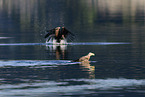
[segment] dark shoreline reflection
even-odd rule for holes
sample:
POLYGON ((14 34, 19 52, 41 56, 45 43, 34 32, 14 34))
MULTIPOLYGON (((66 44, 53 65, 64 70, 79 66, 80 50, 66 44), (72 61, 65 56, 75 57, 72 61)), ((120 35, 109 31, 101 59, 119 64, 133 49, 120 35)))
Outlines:
POLYGON ((132 42, 133 35, 136 30, 135 28, 141 29, 140 33, 145 31, 144 26, 144 20, 145 22, 144 13, 144 0, 139 0, 141 1, 135 0, 116 0, 118 1, 112 0, 107 1, 105 0, 91 0, 87 1, 81 0, 76 1, 66 0, 58 0, 57 2, 53 0, 16 0, 13 2, 10 0, 0 0, 0 13, 3 15, 0 15, 1 24, 0 25, 0 33, 1 31, 3 37, 15 37, 12 39, 5 42, 21 42, 44 42, 45 40, 43 38, 46 29, 50 29, 55 27, 58 26, 66 26, 71 32, 76 33, 78 37, 78 41, 83 41, 87 40, 85 36, 89 36, 87 41, 119 41, 132 42), (28 37, 28 36, 32 36, 33 37, 28 37), (84 34, 82 37, 82 33, 84 34), (94 36, 96 37, 91 37, 94 36))

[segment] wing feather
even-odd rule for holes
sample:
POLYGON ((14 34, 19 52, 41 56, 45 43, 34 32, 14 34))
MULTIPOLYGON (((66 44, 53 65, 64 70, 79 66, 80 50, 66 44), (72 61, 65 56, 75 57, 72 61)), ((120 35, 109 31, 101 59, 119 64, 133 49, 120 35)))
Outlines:
POLYGON ((55 34, 55 29, 53 29, 45 31, 48 32, 45 36, 44 38, 46 38, 53 34, 55 34))

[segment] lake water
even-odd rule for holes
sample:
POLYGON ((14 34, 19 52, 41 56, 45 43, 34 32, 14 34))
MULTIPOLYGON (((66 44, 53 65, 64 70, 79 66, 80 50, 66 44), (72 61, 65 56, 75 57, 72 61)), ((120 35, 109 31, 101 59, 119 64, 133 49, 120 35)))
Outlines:
POLYGON ((0 97, 75 97, 145 97, 145 25, 145 0, 0 0, 0 97), (44 37, 46 30, 51 29, 58 26, 65 26, 70 31, 75 34, 75 41, 70 41, 68 45, 46 45, 44 37), (91 63, 82 64, 78 62, 70 62, 89 53, 90 52, 95 53, 95 56, 91 57, 91 63))

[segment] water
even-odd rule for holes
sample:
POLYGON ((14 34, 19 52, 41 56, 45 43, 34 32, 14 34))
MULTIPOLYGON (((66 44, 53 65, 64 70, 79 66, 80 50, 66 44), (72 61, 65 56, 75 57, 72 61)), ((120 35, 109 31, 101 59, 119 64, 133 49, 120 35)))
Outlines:
POLYGON ((144 12, 145 8, 145 0, 56 0, 6 0, 0 0, 0 97, 64 97, 103 97, 145 97, 145 71, 144 73, 145 66, 145 41, 144 37, 145 27, 145 16, 144 12), (71 40, 67 45, 57 45, 45 44, 45 30, 51 29, 58 26, 65 26, 70 31, 76 35, 76 39, 72 42, 71 40), (91 57, 91 62, 83 64, 79 62, 72 62, 72 61, 90 52, 95 53, 95 56, 91 57))

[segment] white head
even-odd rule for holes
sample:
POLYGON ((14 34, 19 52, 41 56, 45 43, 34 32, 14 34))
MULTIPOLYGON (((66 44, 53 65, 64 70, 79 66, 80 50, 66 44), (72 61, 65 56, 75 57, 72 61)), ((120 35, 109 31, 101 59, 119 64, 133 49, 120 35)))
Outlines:
POLYGON ((56 27, 55 30, 59 30, 60 28, 61 27, 56 27))
POLYGON ((89 53, 88 55, 91 56, 95 56, 95 54, 90 52, 89 53))

